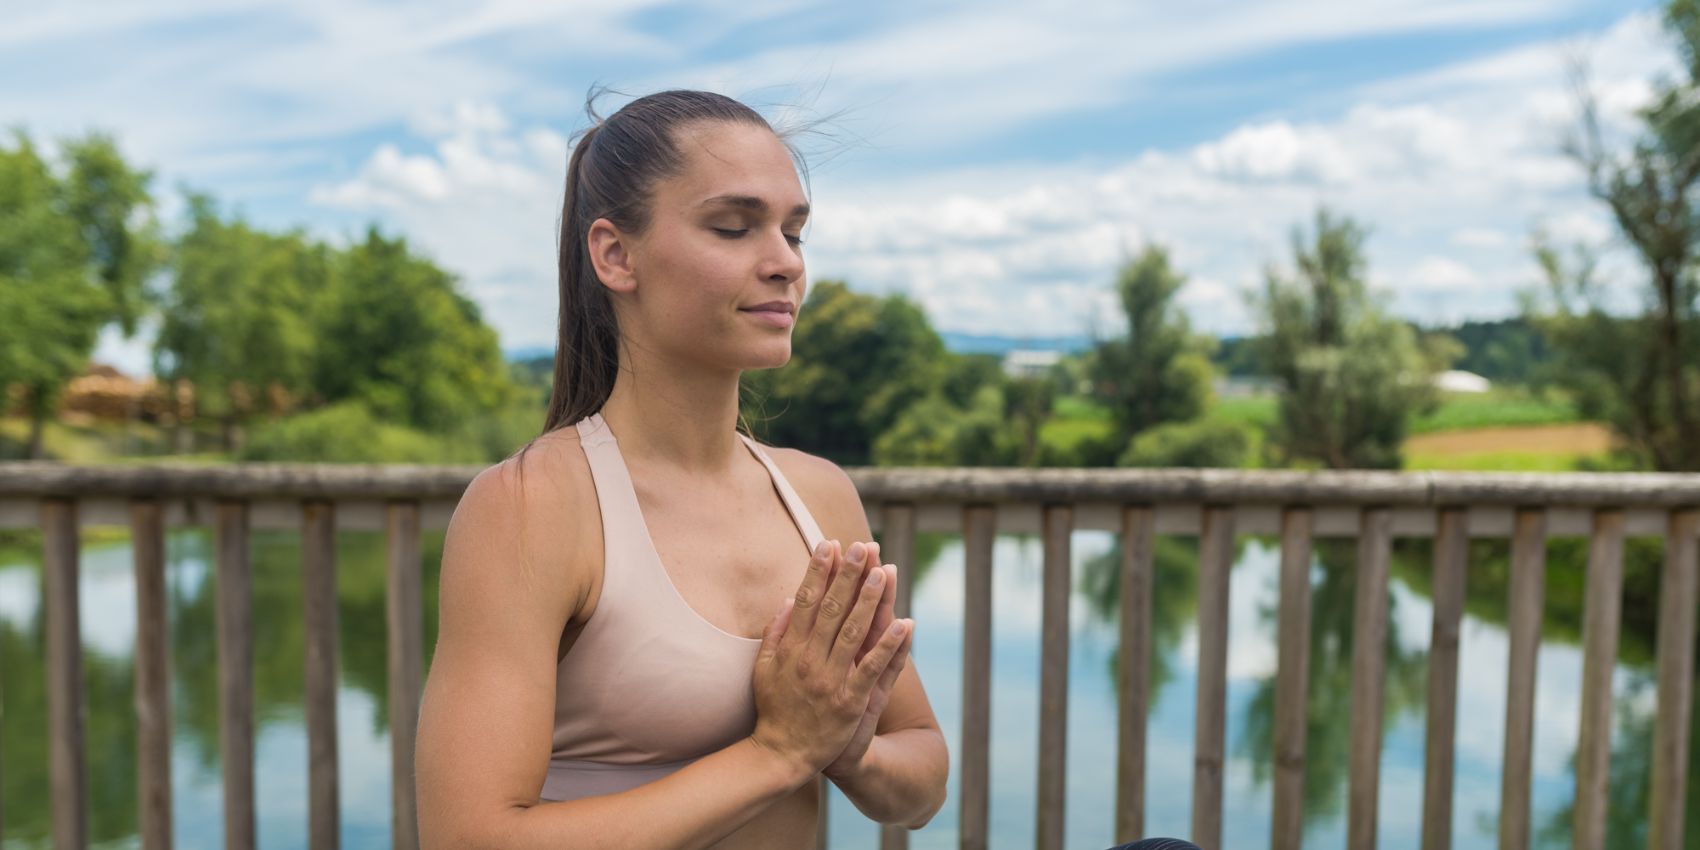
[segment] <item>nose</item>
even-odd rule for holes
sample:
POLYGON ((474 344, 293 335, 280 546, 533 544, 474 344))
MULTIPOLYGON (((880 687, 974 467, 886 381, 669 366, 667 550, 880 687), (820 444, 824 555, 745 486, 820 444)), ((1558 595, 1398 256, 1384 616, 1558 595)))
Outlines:
POLYGON ((791 282, 801 278, 804 273, 804 261, 800 249, 791 243, 784 232, 776 230, 770 239, 765 241, 766 250, 761 273, 763 279, 774 282, 791 282))

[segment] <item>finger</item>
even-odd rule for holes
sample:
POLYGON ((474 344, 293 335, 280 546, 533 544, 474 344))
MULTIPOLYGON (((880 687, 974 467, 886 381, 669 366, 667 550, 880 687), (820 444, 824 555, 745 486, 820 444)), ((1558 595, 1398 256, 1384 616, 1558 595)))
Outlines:
POLYGON ((828 657, 828 664, 839 670, 848 670, 867 635, 884 590, 885 574, 883 570, 870 570, 868 579, 862 584, 853 609, 841 627, 837 638, 828 657))
POLYGON ((819 658, 826 659, 831 653, 841 627, 851 610, 861 587, 865 562, 864 546, 860 541, 852 543, 838 564, 838 571, 819 604, 812 630, 811 643, 819 658), (852 556, 861 556, 864 560, 858 561, 852 556))
POLYGON ((791 611, 793 610, 794 599, 787 599, 781 606, 780 610, 763 630, 761 645, 758 651, 758 662, 764 660, 771 660, 776 654, 781 639, 788 629, 791 611))
POLYGON ((829 571, 832 566, 836 542, 823 540, 817 546, 810 560, 803 578, 794 596, 790 616, 790 626, 783 637, 782 644, 789 646, 806 640, 811 633, 816 619, 818 609, 828 586, 829 571))
POLYGON ((894 607, 896 592, 896 569, 894 564, 884 564, 879 568, 885 575, 883 592, 867 635, 857 654, 858 661, 871 650, 881 634, 895 618, 894 607))
POLYGON ((896 651, 876 684, 876 691, 889 692, 894 686, 900 674, 908 660, 913 640, 913 628, 911 627, 906 633, 902 643, 896 651))
POLYGON ((875 647, 856 667, 850 678, 851 686, 855 695, 865 695, 870 692, 911 630, 911 621, 906 618, 894 622, 884 633, 875 647))

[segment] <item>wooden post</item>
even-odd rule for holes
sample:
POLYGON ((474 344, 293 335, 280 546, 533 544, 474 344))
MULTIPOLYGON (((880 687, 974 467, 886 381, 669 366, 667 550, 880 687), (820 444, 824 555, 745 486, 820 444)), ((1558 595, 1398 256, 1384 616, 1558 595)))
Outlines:
POLYGON ((1583 639, 1585 654, 1580 698, 1581 706, 1576 763, 1573 845, 1578 850, 1605 850, 1606 810, 1608 792, 1612 703, 1612 677, 1619 640, 1622 595, 1624 512, 1615 509, 1595 511, 1586 585, 1583 639))
POLYGON ((1429 657, 1422 850, 1450 850, 1451 834, 1460 631, 1468 554, 1467 508, 1449 506, 1439 511, 1437 536, 1433 548, 1432 630, 1429 657))
POLYGON ((1508 622, 1509 650, 1500 825, 1500 850, 1527 850, 1531 839, 1530 818, 1534 694, 1545 586, 1545 511, 1537 507, 1517 510, 1512 550, 1508 622))
POLYGON ((1042 507, 1044 544, 1042 602, 1040 707, 1036 850, 1064 850, 1065 814, 1067 694, 1069 637, 1069 599, 1071 588, 1070 538, 1073 525, 1073 507, 1068 504, 1047 504, 1042 507))
POLYGON ((1665 563, 1660 592, 1656 656, 1657 680, 1657 711, 1654 723, 1652 777, 1650 795, 1649 846, 1654 850, 1680 850, 1684 845, 1684 824, 1696 622, 1697 536, 1700 531, 1700 509, 1682 509, 1670 513, 1665 563))
POLYGON ((216 511, 215 541, 216 559, 216 606, 215 610, 220 706, 220 739, 223 776, 225 848, 252 850, 256 845, 254 778, 254 721, 251 577, 249 546, 249 505, 240 501, 218 501, 216 511))
POLYGON ((1234 546, 1233 507, 1213 505, 1204 508, 1200 548, 1199 608, 1198 618, 1199 644, 1194 761, 1194 785, 1192 805, 1192 840, 1203 850, 1220 850, 1223 800, 1223 771, 1225 756, 1225 714, 1230 572, 1234 546))
POLYGON ((422 595, 422 563, 420 549, 420 504, 415 501, 390 501, 386 509, 387 560, 388 680, 392 761, 392 846, 398 850, 417 850, 419 844, 414 775, 414 751, 423 674, 422 595))
POLYGON ((1155 510, 1149 505, 1125 506, 1122 513, 1120 594, 1120 648, 1118 656, 1118 738, 1117 787, 1114 832, 1117 843, 1130 843, 1143 836, 1147 742, 1146 738, 1152 651, 1151 622, 1155 538, 1155 510))
POLYGON ((167 850, 172 844, 171 722, 169 624, 164 565, 163 506, 156 500, 139 499, 131 502, 130 517, 133 562, 136 585, 137 634, 135 650, 135 684, 134 705, 137 717, 138 779, 138 813, 143 850, 167 850))
MULTIPOLYGON (((888 502, 883 505, 882 527, 879 536, 881 562, 897 564, 897 584, 894 601, 894 616, 899 618, 910 617, 910 601, 912 592, 914 569, 915 505, 911 502, 888 502)), ((880 850, 905 850, 908 846, 908 829, 895 825, 880 825, 880 850)), ((915 639, 911 638, 911 655, 915 650, 915 639)))
POLYGON ((313 850, 336 850, 340 845, 340 822, 336 712, 339 659, 339 624, 336 576, 336 510, 333 502, 313 500, 303 502, 303 588, 306 650, 305 663, 306 688, 305 713, 308 750, 309 843, 313 850))
POLYGON ((79 531, 77 502, 68 499, 42 499, 39 510, 43 541, 43 610, 47 656, 50 772, 54 845, 61 850, 80 850, 88 845, 88 787, 84 731, 86 727, 87 709, 83 694, 79 610, 79 531))
POLYGON ((1283 511, 1278 622, 1278 662, 1274 722, 1274 799, 1271 847, 1275 850, 1298 850, 1302 846, 1304 777, 1306 760, 1308 663, 1311 614, 1312 513, 1308 508, 1290 507, 1283 511))
POLYGON ((1382 743, 1391 533, 1391 511, 1373 506, 1362 511, 1357 553, 1352 664, 1353 668, 1351 708, 1348 807, 1348 846, 1356 850, 1374 850, 1377 840, 1379 773, 1382 743))
POLYGON ((988 841, 989 797, 989 749, 991 694, 992 599, 991 578, 996 527, 996 507, 991 505, 968 505, 963 510, 964 577, 963 687, 960 790, 959 845, 962 850, 986 850, 988 841))

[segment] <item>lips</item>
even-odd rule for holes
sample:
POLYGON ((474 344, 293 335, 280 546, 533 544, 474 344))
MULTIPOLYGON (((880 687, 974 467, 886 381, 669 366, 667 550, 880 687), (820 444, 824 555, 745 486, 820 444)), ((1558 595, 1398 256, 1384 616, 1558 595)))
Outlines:
POLYGON ((789 302, 770 302, 768 303, 740 309, 750 312, 771 312, 787 314, 793 313, 789 302))

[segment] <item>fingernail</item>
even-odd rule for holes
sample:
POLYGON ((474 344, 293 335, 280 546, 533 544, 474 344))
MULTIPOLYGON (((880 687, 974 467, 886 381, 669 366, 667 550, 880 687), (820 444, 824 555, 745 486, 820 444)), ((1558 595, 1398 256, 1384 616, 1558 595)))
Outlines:
POLYGON ((901 637, 905 628, 905 620, 894 620, 891 624, 888 630, 891 635, 895 637, 901 637))
POLYGON ((847 553, 848 560, 859 565, 863 560, 865 555, 865 547, 861 541, 856 541, 850 547, 847 553))
POLYGON ((868 577, 867 581, 871 587, 879 587, 883 581, 884 577, 884 570, 874 570, 868 577))
POLYGON ((813 557, 817 559, 824 559, 829 551, 829 543, 825 540, 821 540, 814 549, 813 553, 813 557))

